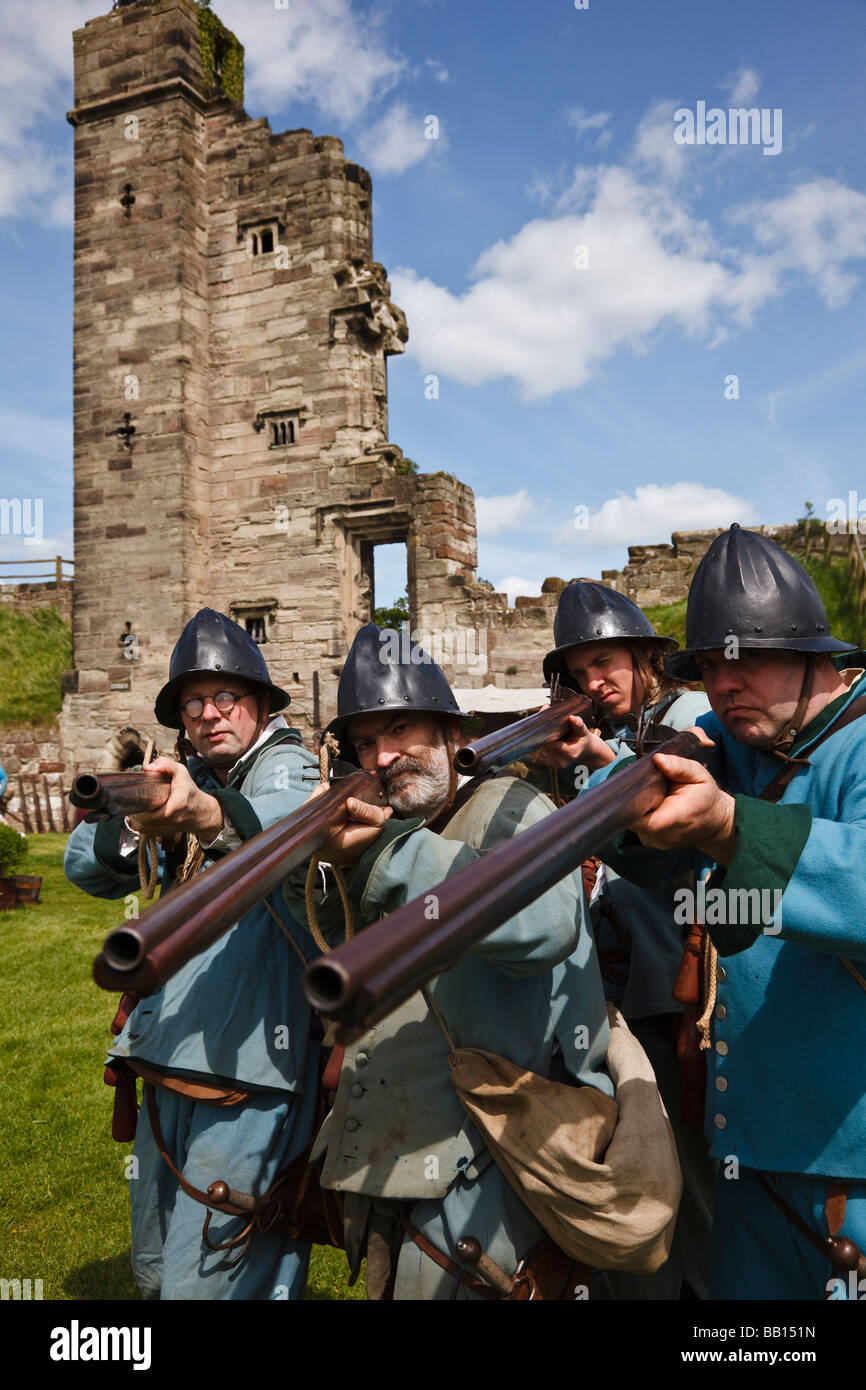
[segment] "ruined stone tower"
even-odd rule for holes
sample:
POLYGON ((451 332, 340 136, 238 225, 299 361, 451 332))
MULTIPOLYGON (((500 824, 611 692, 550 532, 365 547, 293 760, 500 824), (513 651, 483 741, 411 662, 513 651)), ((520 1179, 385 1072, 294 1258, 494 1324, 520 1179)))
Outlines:
MULTIPOLYGON (((152 720, 153 695, 165 678, 170 650, 188 617, 205 604, 231 614, 259 640, 276 679, 292 693, 291 719, 309 732, 334 714, 337 677, 353 634, 371 615, 373 546, 394 540, 407 543, 410 611, 416 628, 498 628, 498 667, 526 683, 528 657, 547 646, 555 594, 540 605, 535 642, 508 632, 507 600, 477 585, 474 499, 471 490, 447 474, 415 475, 388 439, 386 357, 402 351, 408 335, 403 313, 392 303, 385 269, 372 259, 371 186, 367 172, 345 158, 341 140, 302 129, 276 134, 242 110, 243 50, 212 12, 189 0, 128 0, 74 34, 75 105, 68 118, 75 129, 75 671, 67 673, 61 731, 67 767, 91 763, 109 736, 128 724, 171 745, 152 720)), ((484 684, 488 665, 457 655, 443 662, 456 682, 484 684)))

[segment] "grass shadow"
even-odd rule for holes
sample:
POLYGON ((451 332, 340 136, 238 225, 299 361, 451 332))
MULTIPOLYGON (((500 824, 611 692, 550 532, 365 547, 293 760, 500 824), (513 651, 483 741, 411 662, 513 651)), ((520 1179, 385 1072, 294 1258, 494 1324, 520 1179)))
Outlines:
POLYGON ((127 1249, 123 1254, 88 1263, 70 1272, 64 1281, 63 1288, 70 1298, 78 1300, 132 1301, 140 1301, 140 1294, 132 1274, 130 1262, 130 1253, 127 1249))

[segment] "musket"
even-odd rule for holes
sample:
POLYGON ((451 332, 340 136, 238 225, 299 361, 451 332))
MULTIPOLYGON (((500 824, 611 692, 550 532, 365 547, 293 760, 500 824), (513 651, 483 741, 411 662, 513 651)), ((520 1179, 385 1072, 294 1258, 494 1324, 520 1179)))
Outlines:
POLYGON ((564 738, 568 732, 568 719, 570 715, 585 716, 592 708, 592 702, 585 696, 568 691, 560 697, 556 689, 552 695, 551 703, 537 712, 458 749, 454 758, 455 769, 466 776, 481 777, 496 768, 527 755, 549 742, 564 738))
POLYGON ((357 770, 350 775, 338 778, 321 796, 304 803, 299 809, 258 834, 202 873, 166 895, 140 918, 110 931, 92 968, 95 981, 103 989, 150 995, 183 965, 226 933, 247 911, 279 884, 292 869, 309 859, 345 815, 345 802, 352 797, 371 804, 383 804, 384 793, 377 775, 357 770))
POLYGON ((92 820, 100 820, 119 815, 126 816, 158 809, 167 801, 170 790, 171 776, 168 772, 122 771, 103 773, 82 773, 74 779, 69 796, 71 805, 89 811, 92 820))
MULTIPOLYGON (((429 893, 413 900, 326 955, 311 962, 305 970, 304 989, 308 999, 321 1015, 339 1024, 335 1040, 343 1046, 353 1041, 394 1010, 430 979, 455 965, 473 945, 535 900, 623 830, 660 804, 670 785, 650 756, 633 763, 442 882, 435 890, 438 918, 431 920, 428 913, 429 893)), ((665 753, 703 761, 709 751, 692 733, 678 733, 664 745, 665 753)))

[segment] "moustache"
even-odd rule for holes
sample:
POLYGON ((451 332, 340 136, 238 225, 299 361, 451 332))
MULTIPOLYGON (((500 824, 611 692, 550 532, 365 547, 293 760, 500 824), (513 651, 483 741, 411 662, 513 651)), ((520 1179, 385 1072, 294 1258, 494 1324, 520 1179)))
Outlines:
POLYGON ((392 782, 406 773, 412 772, 424 774, 429 770, 416 758, 406 755, 380 772, 380 779, 387 791, 392 782))

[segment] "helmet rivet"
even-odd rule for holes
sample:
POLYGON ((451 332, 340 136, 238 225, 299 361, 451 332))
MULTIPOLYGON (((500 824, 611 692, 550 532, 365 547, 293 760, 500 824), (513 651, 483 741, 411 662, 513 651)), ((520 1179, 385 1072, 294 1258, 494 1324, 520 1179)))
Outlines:
POLYGON ((408 694, 403 696, 404 702, 409 702, 410 698, 408 694))
POLYGON ((762 627, 758 626, 757 625, 754 629, 755 632, 758 633, 762 632, 762 627))
POLYGON ((384 704, 385 702, 385 698, 383 697, 379 697, 378 702, 380 704, 384 704))

